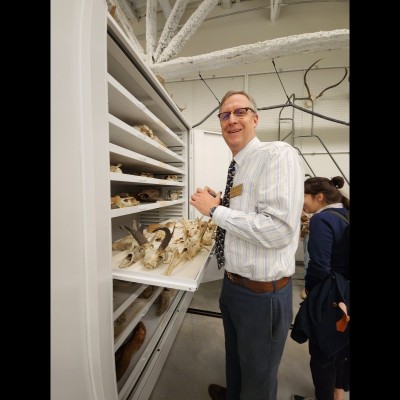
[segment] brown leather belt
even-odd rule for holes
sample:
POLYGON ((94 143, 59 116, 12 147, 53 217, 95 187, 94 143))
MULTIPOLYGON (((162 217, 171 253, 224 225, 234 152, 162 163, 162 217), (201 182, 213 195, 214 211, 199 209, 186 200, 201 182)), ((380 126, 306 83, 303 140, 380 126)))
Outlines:
POLYGON ((284 277, 278 280, 274 281, 264 282, 266 281, 256 281, 246 278, 234 273, 231 273, 225 270, 226 277, 233 283, 245 287, 250 290, 257 293, 271 292, 275 292, 275 291, 280 289, 287 285, 291 278, 292 277, 284 277))

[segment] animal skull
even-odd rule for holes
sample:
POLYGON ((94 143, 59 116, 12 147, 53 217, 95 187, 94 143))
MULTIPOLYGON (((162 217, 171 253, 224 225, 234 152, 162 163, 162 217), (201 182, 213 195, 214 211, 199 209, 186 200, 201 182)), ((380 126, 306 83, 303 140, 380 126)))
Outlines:
POLYGON ((133 127, 135 128, 160 144, 165 147, 167 147, 166 144, 161 141, 154 133, 151 128, 150 128, 146 125, 134 125, 133 127))
POLYGON ((123 164, 119 164, 115 166, 114 165, 110 165, 110 172, 119 173, 123 173, 122 171, 119 167, 123 166, 121 165, 123 164))
POLYGON ((164 178, 166 180, 171 180, 178 181, 178 176, 176 175, 165 175, 164 178))
POLYGON ((125 196, 117 195, 111 197, 111 207, 112 209, 128 207, 135 206, 139 204, 140 202, 135 199, 135 197, 131 196, 125 196))
POLYGON ((144 190, 138 194, 139 199, 145 201, 152 201, 161 200, 160 191, 159 189, 147 189, 145 190, 144 190))

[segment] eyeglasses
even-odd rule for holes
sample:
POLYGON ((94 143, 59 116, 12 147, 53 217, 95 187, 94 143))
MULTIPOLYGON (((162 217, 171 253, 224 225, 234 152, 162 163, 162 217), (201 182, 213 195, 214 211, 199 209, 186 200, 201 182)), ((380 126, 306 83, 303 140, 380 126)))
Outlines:
POLYGON ((252 108, 248 107, 242 107, 244 108, 239 108, 233 111, 229 112, 224 112, 220 113, 217 115, 221 122, 223 122, 227 121, 232 113, 237 117, 239 118, 243 118, 247 113, 248 110, 251 110, 254 114, 255 112, 252 108))

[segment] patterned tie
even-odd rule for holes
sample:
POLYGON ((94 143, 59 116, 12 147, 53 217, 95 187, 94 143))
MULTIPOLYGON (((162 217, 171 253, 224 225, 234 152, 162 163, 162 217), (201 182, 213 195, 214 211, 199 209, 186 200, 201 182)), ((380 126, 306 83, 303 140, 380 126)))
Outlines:
MULTIPOLYGON (((218 227, 216 233, 215 250, 215 254, 217 259, 218 269, 221 269, 225 264, 224 250, 224 246, 225 234, 226 230, 218 227)), ((221 205, 229 208, 230 202, 230 191, 232 187, 234 175, 235 175, 235 160, 232 160, 229 166, 226 187, 223 199, 221 205)))

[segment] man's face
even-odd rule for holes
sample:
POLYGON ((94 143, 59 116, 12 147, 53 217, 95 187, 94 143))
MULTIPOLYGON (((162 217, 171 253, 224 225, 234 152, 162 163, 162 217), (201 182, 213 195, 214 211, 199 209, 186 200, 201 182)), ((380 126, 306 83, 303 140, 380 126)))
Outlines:
POLYGON ((255 108, 244 95, 236 94, 229 97, 223 104, 220 110, 220 113, 227 112, 232 112, 226 120, 220 120, 221 130, 225 141, 235 156, 248 142, 256 136, 255 128, 256 128, 258 121, 258 115, 250 109, 245 112, 243 116, 236 116, 233 112, 238 109, 248 107, 252 109, 255 108))

